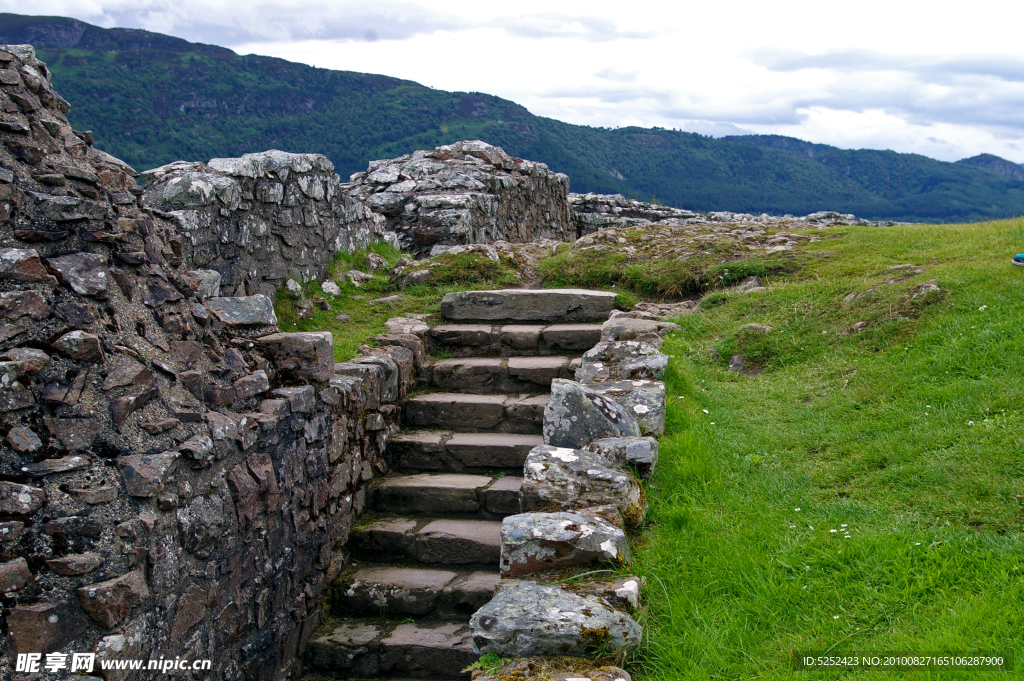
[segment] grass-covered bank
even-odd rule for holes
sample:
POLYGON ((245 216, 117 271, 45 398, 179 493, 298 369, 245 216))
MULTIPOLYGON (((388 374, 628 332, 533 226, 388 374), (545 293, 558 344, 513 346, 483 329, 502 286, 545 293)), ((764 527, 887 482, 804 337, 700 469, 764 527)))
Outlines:
MULTIPOLYGON (((662 442, 660 467, 650 488, 650 528, 634 555, 639 573, 647 577, 647 640, 639 670, 641 679, 791 678, 790 657, 793 650, 954 652, 1014 650, 1019 677, 1024 666, 1024 430, 1021 358, 1024 354, 1024 271, 1011 267, 1009 257, 1024 245, 1024 222, 1019 220, 971 225, 841 229, 842 238, 807 245, 806 251, 828 253, 805 264, 798 276, 769 283, 766 293, 716 295, 715 304, 677 320, 684 328, 666 342, 664 351, 674 356, 668 373, 669 429, 662 442), (727 371, 730 353, 748 355, 747 374, 727 371), (769 324, 772 332, 758 335, 738 329, 745 323, 769 324), (934 279, 943 291, 912 297, 922 283, 934 279), (924 273, 889 268, 905 264, 923 266, 924 273)), ((978 672, 879 672, 909 678, 975 678, 978 672)), ((815 673, 816 678, 851 678, 858 673, 815 673)))

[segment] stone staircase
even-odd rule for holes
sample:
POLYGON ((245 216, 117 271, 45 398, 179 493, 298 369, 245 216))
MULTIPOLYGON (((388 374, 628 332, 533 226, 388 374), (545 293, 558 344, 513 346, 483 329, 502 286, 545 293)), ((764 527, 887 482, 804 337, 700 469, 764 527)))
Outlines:
MULTIPOLYGON (((552 379, 573 377, 581 354, 600 340, 602 324, 551 324, 550 308, 531 320, 528 311, 517 309, 507 313, 508 323, 450 323, 420 333, 435 360, 419 374, 420 392, 402 403, 402 431, 388 440, 387 451, 390 475, 373 481, 367 499, 367 512, 351 534, 352 562, 330 587, 329 612, 342 623, 313 642, 308 658, 316 673, 339 677, 469 678, 461 671, 476 660, 468 623, 470 616, 490 600, 499 581, 501 519, 519 512, 523 465, 532 447, 542 444, 543 417, 552 379)), ((504 317, 500 309, 484 319, 504 317)))

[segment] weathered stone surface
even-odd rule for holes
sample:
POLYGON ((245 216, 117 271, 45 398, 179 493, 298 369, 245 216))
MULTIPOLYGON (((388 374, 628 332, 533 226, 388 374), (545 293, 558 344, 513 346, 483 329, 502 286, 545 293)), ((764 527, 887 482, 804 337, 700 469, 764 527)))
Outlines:
POLYGON ((580 512, 533 513, 514 514, 503 519, 501 531, 501 575, 508 577, 557 568, 586 565, 594 563, 625 563, 629 561, 629 552, 624 531, 606 519, 592 513, 580 512))
POLYGON ((605 380, 649 380, 661 378, 668 364, 669 357, 661 353, 653 346, 648 343, 639 341, 603 341, 583 355, 582 363, 576 374, 577 380, 588 383, 592 383, 605 380))
POLYGON ((129 495, 139 497, 154 497, 162 491, 165 479, 174 463, 180 455, 178 452, 169 451, 154 455, 132 455, 118 458, 116 462, 125 484, 125 488, 129 495))
POLYGON ((578 596, 557 587, 547 587, 523 581, 513 583, 500 588, 492 601, 476 612, 470 620, 474 649, 481 654, 491 652, 503 657, 552 656, 581 656, 599 649, 603 651, 632 650, 641 643, 642 628, 627 614, 609 608, 596 598, 578 596))
POLYGON ((103 522, 97 517, 67 516, 48 521, 43 526, 43 530, 47 535, 78 536, 87 536, 96 537, 101 535, 103 530, 103 522))
POLYGON ((423 563, 460 564, 498 564, 500 549, 500 531, 501 525, 499 521, 441 519, 430 522, 416 533, 413 544, 413 552, 418 561, 423 563))
POLYGON ((543 329, 543 338, 546 345, 553 348, 576 351, 590 349, 601 340, 602 326, 597 324, 556 324, 543 329))
POLYGON ((640 484, 622 469, 608 468, 606 459, 602 454, 575 449, 541 445, 534 448, 526 459, 520 498, 523 511, 549 509, 553 507, 569 510, 593 506, 614 505, 631 524, 638 525, 645 511, 640 484))
POLYGON ((112 628, 124 621, 131 613, 133 607, 143 602, 150 595, 143 570, 135 570, 122 576, 76 589, 80 604, 86 613, 102 626, 112 628))
POLYGON ((483 501, 485 509, 492 513, 501 515, 515 514, 521 512, 520 492, 523 479, 519 477, 506 476, 496 481, 483 492, 483 501))
POLYGON ((584 450, 597 453, 612 465, 620 466, 626 464, 633 466, 643 478, 649 478, 652 474, 658 459, 658 442, 654 437, 631 438, 604 438, 596 440, 583 446, 584 450))
POLYGON ((434 475, 428 474, 419 474, 388 478, 374 484, 372 495, 374 507, 394 512, 445 513, 471 513, 480 510, 478 490, 490 483, 492 479, 486 476, 447 474, 434 475))
POLYGON ((48 273, 37 252, 33 249, 24 249, 2 248, 0 252, 0 280, 5 279, 18 282, 43 282, 52 281, 52 277, 48 273))
POLYGON ((616 317, 603 323, 600 341, 617 341, 632 340, 657 335, 660 327, 656 321, 623 317, 616 317))
POLYGON ((11 448, 20 453, 33 453, 42 449, 43 445, 38 436, 30 429, 20 426, 14 426, 8 433, 6 439, 11 448))
POLYGON ((98 336, 81 330, 74 330, 65 334, 53 342, 53 347, 70 358, 89 363, 101 363, 105 360, 98 336))
POLYGON ((495 433, 454 433, 444 445, 450 454, 467 466, 478 467, 517 468, 522 466, 530 450, 538 444, 542 444, 543 438, 535 435, 495 433))
POLYGON ((300 333, 278 333, 261 337, 259 341, 266 352, 282 371, 295 380, 304 382, 308 381, 323 382, 329 380, 334 372, 333 337, 330 332, 304 332, 300 333))
POLYGON ((60 442, 65 449, 72 451, 90 448, 100 429, 100 424, 97 420, 88 418, 74 419, 62 419, 46 417, 44 422, 50 434, 60 442))
POLYGON ((13 608, 7 616, 8 639, 8 656, 15 657, 20 654, 53 652, 60 650, 73 641, 87 629, 87 623, 76 607, 66 602, 43 602, 30 605, 20 605, 13 608))
POLYGON ((380 657, 378 641, 384 635, 384 629, 380 626, 357 621, 343 623, 334 629, 331 633, 316 639, 310 644, 310 659, 315 668, 334 671, 341 670, 349 671, 353 675, 370 677, 378 675, 380 670, 380 657))
POLYGON ((272 299, 264 295, 258 294, 253 296, 237 297, 217 297, 209 299, 205 303, 205 307, 219 320, 229 326, 236 327, 276 326, 278 322, 273 307, 272 299))
POLYGON ((376 612, 386 609, 389 614, 424 615, 434 610, 444 588, 456 578, 457 573, 449 571, 398 567, 366 567, 356 571, 347 580, 342 592, 345 605, 353 610, 376 612))
POLYGON ((389 335, 414 335, 418 337, 423 337, 430 331, 430 327, 422 320, 403 317, 398 317, 386 319, 385 326, 389 335))
POLYGON ((438 625, 421 625, 405 623, 397 626, 389 636, 381 641, 381 672, 390 674, 403 673, 419 677, 441 676, 454 677, 477 659, 469 629, 462 623, 449 623, 438 625))
POLYGON ((47 459, 39 462, 23 465, 20 470, 30 478, 43 477, 48 475, 76 470, 88 467, 90 461, 85 457, 73 456, 54 459, 47 459))
POLYGON ((50 308, 45 299, 41 294, 35 291, 12 291, 0 293, 0 317, 10 320, 14 320, 26 317, 37 321, 47 318, 50 314, 50 308))
POLYGON ((43 489, 6 481, 0 481, 0 514, 27 515, 33 513, 42 507, 47 502, 47 494, 43 489))
POLYGON ((131 414, 141 409, 150 401, 158 395, 158 391, 155 387, 140 393, 127 395, 111 400, 110 407, 111 419, 115 427, 119 428, 127 419, 131 414))
POLYGON ((79 252, 47 259, 47 264, 55 271, 62 282, 73 289, 78 294, 101 299, 107 298, 110 273, 107 267, 107 261, 105 256, 99 254, 79 252))
POLYGON ((471 321, 580 322, 604 320, 613 308, 616 294, 612 293, 579 289, 510 289, 494 291, 465 291, 446 294, 442 300, 442 313, 446 319, 457 321, 471 321))
POLYGON ((176 516, 183 549, 201 558, 208 557, 216 547, 226 522, 223 500, 218 494, 207 498, 196 496, 176 512, 176 516))
POLYGON ((492 327, 488 325, 440 325, 431 329, 430 334, 432 338, 442 343, 453 345, 476 347, 487 346, 492 342, 492 327))
POLYGON ((403 402, 403 419, 408 425, 422 427, 447 427, 463 430, 486 430, 499 425, 505 417, 505 405, 506 397, 502 395, 479 395, 448 393, 431 393, 417 396, 403 402))
POLYGON ((81 503, 93 505, 113 501, 118 496, 118 488, 111 485, 102 486, 87 488, 70 488, 66 490, 68 494, 81 503))
POLYGON ((266 371, 259 370, 235 380, 234 385, 236 399, 245 399, 265 392, 270 389, 270 383, 266 371))
POLYGON ((577 447, 603 437, 641 436, 640 428, 634 417, 617 403, 578 383, 556 378, 551 384, 551 397, 544 410, 544 438, 546 444, 561 447, 577 447))
POLYGON ((634 612, 639 608, 639 598, 641 589, 644 583, 643 578, 632 576, 594 581, 582 581, 574 583, 568 587, 570 591, 582 596, 594 596, 616 609, 634 612))
POLYGON ((612 399, 625 408, 639 423, 642 433, 647 436, 659 436, 664 434, 667 401, 664 383, 659 381, 639 380, 625 381, 608 381, 589 384, 588 387, 596 392, 612 399))
POLYGON ((18 590, 30 584, 34 581, 27 562, 24 558, 17 558, 11 561, 0 563, 0 593, 7 594, 18 590))
POLYGON ((82 554, 75 554, 69 555, 59 558, 47 560, 46 563, 53 571, 65 576, 78 576, 90 572, 102 564, 103 560, 99 554, 91 552, 87 552, 82 554))
POLYGON ((219 297, 222 277, 218 271, 206 269, 193 270, 189 274, 198 282, 197 295, 202 299, 209 299, 219 297))
POLYGON ((514 349, 523 351, 536 349, 540 340, 541 334, 545 327, 542 325, 505 325, 500 328, 500 342, 504 345, 508 346, 514 349))

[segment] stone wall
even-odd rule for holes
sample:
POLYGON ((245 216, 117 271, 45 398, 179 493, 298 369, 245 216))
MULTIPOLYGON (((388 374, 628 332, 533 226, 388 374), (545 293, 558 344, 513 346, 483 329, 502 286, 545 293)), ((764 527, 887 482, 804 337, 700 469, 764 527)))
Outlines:
MULTIPOLYGON (((253 243, 259 222, 287 211, 296 191, 302 192, 304 240, 290 245, 298 261, 315 268, 316 258, 301 256, 302 248, 335 248, 343 230, 325 220, 343 200, 328 190, 329 167, 312 157, 269 154, 218 165, 223 171, 188 168, 188 188, 178 193, 163 185, 168 202, 194 191, 168 213, 143 206, 133 169, 91 146, 91 133, 72 130, 64 116, 70 106, 53 91, 45 68, 29 46, 0 46, 0 443, 0 621, 5 644, 0 677, 10 678, 17 653, 94 652, 105 658, 212 658, 214 671, 190 678, 280 678, 296 667, 296 656, 318 626, 324 587, 344 559, 349 527, 363 506, 367 481, 384 466, 382 450, 398 419, 395 404, 412 384, 414 353, 400 345, 335 367, 330 333, 280 334, 269 297, 230 297, 241 284, 247 293, 266 286, 253 243), (208 219, 216 225, 216 249, 198 225, 208 219), (222 280, 235 285, 221 298, 222 280)), ((107 679, 134 678, 123 672, 108 674, 107 679)))
POLYGON ((569 177, 550 171, 546 165, 508 156, 502 149, 479 141, 465 141, 388 160, 371 162, 367 173, 356 173, 343 190, 385 217, 388 230, 396 232, 401 246, 420 253, 428 253, 433 246, 490 243, 501 240, 518 243, 544 238, 566 241, 576 237, 568 206, 569 177))
POLYGON ((272 294, 290 278, 300 281, 323 277, 336 252, 364 247, 383 238, 384 219, 342 190, 330 160, 320 154, 290 154, 276 150, 227 159, 213 159, 206 163, 178 161, 143 173, 146 184, 144 202, 174 220, 183 239, 184 257, 196 267, 210 268, 220 273, 223 287, 232 295, 272 294))

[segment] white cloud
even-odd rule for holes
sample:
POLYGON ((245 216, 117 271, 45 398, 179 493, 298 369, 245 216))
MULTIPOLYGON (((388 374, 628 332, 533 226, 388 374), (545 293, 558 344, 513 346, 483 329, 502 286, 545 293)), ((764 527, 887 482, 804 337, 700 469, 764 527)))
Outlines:
MULTIPOLYGON (((324 0, 36 0, 33 13, 71 16, 102 25, 138 27, 229 47, 241 52, 271 55, 324 67, 386 74, 449 90, 486 92, 514 100, 535 113, 575 123, 605 126, 641 125, 680 128, 710 134, 772 133, 845 147, 887 148, 952 160, 986 151, 1024 162, 1024 46, 1017 37, 1024 7, 995 0, 975 0, 967 10, 895 0, 863 0, 858 3, 823 3, 818 0, 741 0, 731 3, 666 3, 638 0, 625 6, 605 0, 519 0, 515 5, 459 0, 378 0, 374 3, 324 0)), ((24 12, 24 3, 0 0, 1 11, 24 12)))

